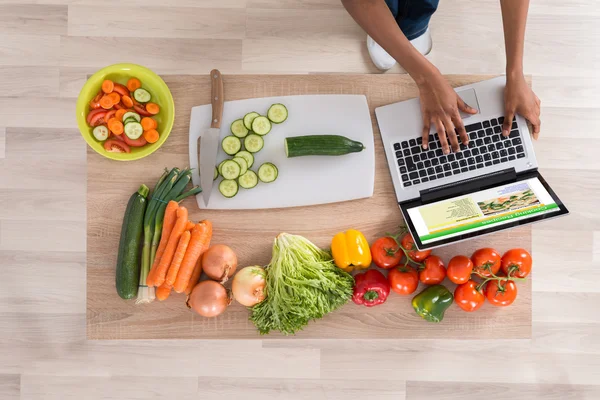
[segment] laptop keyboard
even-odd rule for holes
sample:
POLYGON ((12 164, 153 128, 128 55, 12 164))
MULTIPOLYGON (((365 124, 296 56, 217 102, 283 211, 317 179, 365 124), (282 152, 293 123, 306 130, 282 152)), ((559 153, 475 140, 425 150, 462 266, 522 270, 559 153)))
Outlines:
POLYGON ((437 133, 429 136, 429 148, 426 150, 422 148, 422 137, 394 143, 394 148, 403 186, 405 187, 417 185, 441 178, 452 176, 494 165, 508 162, 525 157, 525 153, 516 119, 513 120, 509 137, 504 137, 501 133, 504 116, 464 126, 470 139, 467 146, 460 144, 460 151, 455 153, 443 154, 442 147, 437 133))

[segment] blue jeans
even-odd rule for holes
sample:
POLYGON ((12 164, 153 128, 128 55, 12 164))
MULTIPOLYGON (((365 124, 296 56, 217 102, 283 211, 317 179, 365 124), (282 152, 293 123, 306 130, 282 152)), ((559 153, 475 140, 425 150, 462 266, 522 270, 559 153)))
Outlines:
POLYGON ((400 28, 407 38, 407 39, 412 40, 422 35, 427 30, 430 19, 432 15, 436 10, 438 6, 439 0, 385 0, 400 28))

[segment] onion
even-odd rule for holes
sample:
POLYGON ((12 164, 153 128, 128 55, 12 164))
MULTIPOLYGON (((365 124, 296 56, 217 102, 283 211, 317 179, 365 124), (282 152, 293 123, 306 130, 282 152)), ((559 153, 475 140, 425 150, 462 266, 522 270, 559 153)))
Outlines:
POLYGON ((235 273, 237 266, 237 256, 231 248, 225 245, 218 244, 209 248, 202 256, 202 266, 203 270, 209 278, 221 282, 219 283, 224 283, 235 273))
POLYGON ((227 307, 231 302, 231 299, 227 291, 223 285, 217 282, 209 280, 205 280, 196 285, 186 300, 186 304, 188 308, 192 309, 200 315, 204 317, 215 317, 224 312, 227 307))
POLYGON ((264 288, 266 284, 265 277, 265 272, 263 268, 259 266, 250 266, 242 269, 234 276, 232 284, 232 290, 235 300, 244 306, 251 307, 259 303, 264 300, 265 296, 264 288))

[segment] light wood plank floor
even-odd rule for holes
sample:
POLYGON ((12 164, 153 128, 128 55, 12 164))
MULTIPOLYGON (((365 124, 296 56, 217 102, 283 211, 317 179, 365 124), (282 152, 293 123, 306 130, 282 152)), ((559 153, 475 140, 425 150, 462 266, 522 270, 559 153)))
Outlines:
MULTIPOLYGON (((218 399, 222 398, 331 399, 363 398, 378 399, 600 399, 600 250, 600 164, 599 160, 600 62, 600 4, 595 0, 532 0, 526 43, 526 72, 534 76, 534 88, 542 101, 542 139, 535 145, 543 173, 570 208, 572 216, 533 227, 533 254, 536 261, 533 301, 533 338, 529 341, 497 341, 485 336, 479 341, 235 341, 85 342, 85 146, 74 125, 75 99, 86 75, 109 63, 129 61, 144 64, 160 73, 204 74, 216 66, 224 73, 376 72, 366 55, 365 36, 335 0, 103 0, 0 0, 0 272, 0 399, 218 399)), ((503 73, 504 57, 498 0, 443 0, 431 26, 435 46, 430 57, 444 73, 503 73)))

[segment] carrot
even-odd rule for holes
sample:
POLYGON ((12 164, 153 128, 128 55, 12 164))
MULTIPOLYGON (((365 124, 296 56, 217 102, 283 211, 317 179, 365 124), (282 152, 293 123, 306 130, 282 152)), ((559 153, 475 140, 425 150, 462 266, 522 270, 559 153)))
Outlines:
POLYGON ((154 277, 154 282, 155 286, 159 286, 164 283, 169 267, 174 257, 179 240, 185 229, 188 219, 188 210, 184 207, 180 207, 177 211, 177 218, 170 235, 163 254, 157 267, 156 273, 154 277))
POLYGON ((159 113, 160 111, 160 107, 155 103, 147 103, 146 106, 146 111, 149 113, 154 115, 159 113))
POLYGON ((186 226, 186 230, 188 230, 188 231, 193 229, 194 228, 196 224, 191 221, 188 221, 186 226))
POLYGON ((131 98, 132 97, 126 96, 122 96, 121 99, 124 105, 129 108, 132 107, 133 107, 133 102, 131 98))
POLYGON ((180 270, 181 265, 190 241, 191 235, 190 231, 185 230, 181 236, 178 244, 172 261, 166 276, 165 283, 170 286, 174 284, 179 270, 180 270))
POLYGON ((155 293, 155 297, 160 301, 162 301, 166 300, 169 296, 171 292, 172 286, 167 284, 166 282, 160 286, 156 289, 155 293))
POLYGON ((123 123, 115 118, 111 118, 108 122, 108 129, 116 135, 121 135, 123 132, 124 128, 123 123))
POLYGON ((110 80, 104 80, 101 87, 103 92, 109 94, 107 93, 112 93, 114 89, 114 82, 110 80))
POLYGON ((126 86, 123 85, 118 83, 115 83, 114 86, 114 92, 115 92, 122 96, 128 96, 129 94, 129 92, 126 86))
POLYGON ((111 93, 106 95, 106 96, 110 98, 113 103, 114 104, 112 105, 117 104, 121 101, 121 98, 118 93, 114 92, 111 93))
POLYGON ((156 129, 157 125, 155 120, 149 117, 145 117, 141 119, 141 124, 145 132, 153 129, 156 129))
POLYGON ((116 111, 115 117, 120 121, 122 121, 123 115, 128 111, 125 109, 120 109, 116 111))
POLYGON ((198 281, 202 271, 200 258, 204 252, 208 249, 212 235, 212 222, 205 220, 198 223, 192 230, 190 242, 185 256, 181 264, 174 286, 174 290, 178 293, 185 292, 189 294, 198 281))
POLYGON ((143 136, 149 144, 150 143, 154 143, 158 141, 159 139, 159 135, 157 131, 153 129, 152 130, 146 131, 143 132, 143 136))
POLYGON ((170 201, 165 209, 163 220, 163 225, 161 233, 161 239, 155 255, 154 261, 146 281, 147 286, 154 286, 154 280, 156 273, 157 267, 161 259, 166 247, 172 230, 177 219, 177 211, 179 207, 178 203, 174 201, 170 201))
POLYGON ((141 83, 139 79, 135 78, 130 78, 127 83, 127 88, 128 88, 130 92, 134 92, 137 89, 141 87, 141 83))
POLYGON ((101 98, 99 103, 102 108, 107 110, 113 107, 114 104, 112 100, 106 95, 101 98))

